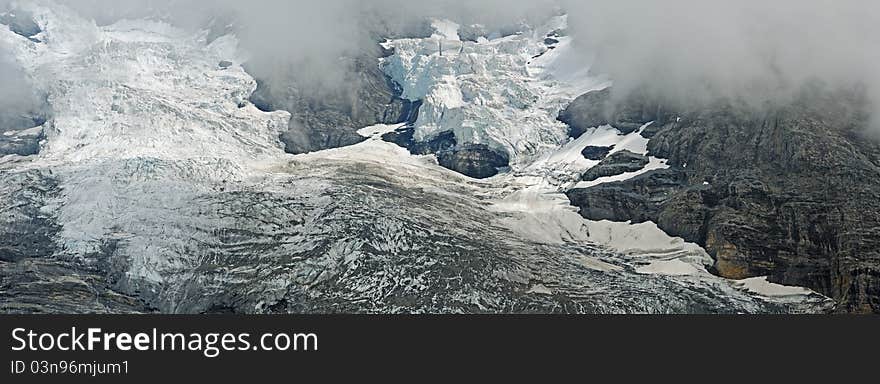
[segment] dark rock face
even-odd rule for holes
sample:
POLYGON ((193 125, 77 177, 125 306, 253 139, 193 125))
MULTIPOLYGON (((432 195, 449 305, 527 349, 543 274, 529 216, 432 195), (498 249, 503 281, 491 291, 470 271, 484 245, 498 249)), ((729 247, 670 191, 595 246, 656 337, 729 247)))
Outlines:
POLYGON ((39 112, 35 111, 21 115, 17 115, 11 111, 6 111, 0 110, 0 156, 9 155, 30 156, 38 153, 40 149, 40 143, 45 137, 43 125, 47 123, 45 116, 39 116, 39 112))
POLYGON ((558 120, 569 126, 569 137, 577 138, 583 135, 588 129, 608 124, 608 119, 605 113, 604 108, 610 98, 610 90, 603 90, 601 91, 595 91, 582 95, 577 98, 559 114, 558 120))
POLYGON ((658 124, 650 132, 649 149, 652 155, 668 159, 672 169, 655 171, 629 180, 568 192, 571 202, 581 208, 583 216, 594 219, 653 221, 669 233, 703 245, 716 261, 715 272, 730 279, 769 275, 772 282, 808 287, 835 299, 842 312, 880 312, 880 143, 863 136, 867 120, 861 96, 853 92, 833 92, 821 89, 810 89, 788 105, 776 106, 762 110, 725 103, 682 114, 680 120, 658 124))
POLYGON ((258 87, 250 99, 260 109, 265 111, 286 110, 293 114, 288 131, 281 135, 281 140, 285 143, 287 152, 296 154, 356 144, 366 139, 355 132, 361 128, 381 123, 394 124, 407 121, 413 116, 414 102, 398 98, 399 89, 379 68, 377 60, 383 53, 379 46, 371 51, 350 60, 351 71, 347 71, 349 78, 345 80, 346 89, 331 91, 327 94, 317 95, 299 90, 295 84, 268 83, 258 78, 258 87))
POLYGON ((2 189, 4 198, 2 224, 3 234, 0 238, 0 260, 7 262, 15 262, 30 257, 46 257, 51 256, 55 248, 54 244, 51 238, 58 230, 49 217, 39 212, 42 201, 56 192, 57 186, 54 180, 38 173, 31 173, 7 174, 2 175, 4 183, 2 189))
POLYGON ((482 144, 465 143, 459 144, 452 131, 443 132, 428 141, 414 141, 414 128, 406 127, 399 130, 383 135, 383 140, 394 143, 409 150, 412 154, 423 155, 435 154, 441 166, 473 178, 483 179, 497 175, 500 169, 509 166, 509 157, 504 153, 482 144))
POLYGON ((609 154, 611 150, 615 147, 613 146, 589 146, 585 147, 582 151, 582 155, 587 159, 596 161, 604 159, 609 154))
POLYGON ((6 85, 16 88, 13 94, 19 93, 14 100, 0 100, 0 156, 11 155, 30 156, 38 153, 40 149, 40 143, 45 137, 43 125, 47 123, 50 108, 46 102, 45 96, 39 96, 27 97, 31 89, 24 89, 30 85, 23 81, 13 81, 6 85))
POLYGON ((44 132, 42 128, 34 128, 36 129, 21 131, 6 131, 13 134, 0 136, 0 156, 9 155, 29 156, 39 153, 40 147, 40 143, 44 138, 44 132))
POLYGON ((612 88, 607 88, 602 90, 590 92, 577 98, 564 110, 558 115, 558 120, 570 126, 570 137, 577 138, 584 134, 588 129, 605 125, 611 125, 617 129, 623 134, 628 134, 637 130, 647 123, 653 121, 658 125, 663 125, 674 116, 660 104, 643 95, 635 95, 622 101, 616 102, 612 97, 612 88))
POLYGON ((20 10, 15 10, 4 13, 0 13, 0 23, 8 26, 10 30, 17 34, 27 38, 31 38, 43 31, 41 29, 34 21, 32 15, 20 10))
POLYGON ((620 175, 625 173, 638 171, 645 167, 649 162, 649 157, 624 150, 615 153, 609 156, 597 165, 586 172, 583 176, 583 181, 592 181, 604 177, 620 175))
POLYGON ((644 174, 623 182, 601 184, 587 189, 575 189, 568 192, 568 196, 573 203, 581 208, 581 215, 594 220, 631 221, 638 223, 654 220, 659 214, 662 204, 668 199, 667 194, 680 192, 685 186, 684 173, 676 170, 660 170, 644 174))
POLYGON ((405 127, 403 128, 383 135, 382 140, 396 144, 409 150, 412 154, 419 155, 427 155, 453 151, 457 144, 455 136, 452 131, 448 131, 442 132, 430 140, 424 141, 416 141, 414 138, 414 127, 405 127))
POLYGON ((133 313, 150 311, 139 299, 120 293, 113 288, 113 283, 123 272, 115 269, 109 261, 113 246, 109 244, 104 255, 91 255, 96 262, 88 262, 89 258, 64 256, 59 246, 53 240, 60 229, 54 218, 41 209, 49 199, 55 198, 59 192, 59 187, 51 175, 39 171, 13 172, 0 169, 0 227, 0 313, 133 313))
POLYGON ((450 151, 441 152, 437 154, 439 164, 444 167, 474 178, 481 179, 494 176, 499 173, 499 169, 509 166, 509 158, 503 153, 493 150, 487 146, 482 144, 465 144, 457 147, 450 151))

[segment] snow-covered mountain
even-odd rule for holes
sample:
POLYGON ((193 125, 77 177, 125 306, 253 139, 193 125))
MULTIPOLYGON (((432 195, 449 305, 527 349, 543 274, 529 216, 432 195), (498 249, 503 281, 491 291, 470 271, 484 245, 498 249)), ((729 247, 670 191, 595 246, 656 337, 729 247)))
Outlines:
POLYGON ((454 21, 434 20, 432 37, 387 40, 393 54, 376 62, 400 87, 402 98, 422 103, 414 123, 362 127, 360 144, 299 155, 286 154, 279 136, 288 126, 290 112, 262 112, 248 101, 258 84, 241 66, 247 57, 232 34, 208 42, 207 36, 157 21, 125 20, 101 27, 59 3, 23 4, 41 31, 26 37, 7 29, 0 30, 0 41, 51 105, 51 117, 43 126, 39 153, 28 157, 10 153, 0 160, 2 203, 0 266, 2 311, 121 312, 125 311, 202 312, 565 312, 569 313, 764 312, 810 312, 827 310, 831 300, 810 290, 774 285, 759 277, 736 282, 708 273, 712 260, 701 247, 667 235, 651 222, 636 224, 582 219, 564 193, 572 188, 623 180, 667 165, 654 156, 639 170, 582 182, 583 173, 601 163, 581 155, 588 146, 613 146, 607 155, 623 151, 647 156, 647 139, 637 131, 625 133, 605 124, 573 140, 557 114, 581 94, 610 85, 570 48, 565 15, 507 37, 492 33, 463 41, 454 21), (509 157, 509 169, 482 181, 442 168, 434 154, 415 154, 383 139, 383 135, 410 128, 415 142, 428 142, 450 131, 458 144, 482 145, 509 157))

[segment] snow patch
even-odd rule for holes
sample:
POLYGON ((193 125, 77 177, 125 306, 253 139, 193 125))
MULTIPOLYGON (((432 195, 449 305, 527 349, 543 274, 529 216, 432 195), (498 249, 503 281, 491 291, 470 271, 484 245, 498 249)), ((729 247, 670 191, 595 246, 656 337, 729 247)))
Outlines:
POLYGON ((381 139, 381 136, 395 131, 405 126, 407 124, 397 124, 391 125, 383 124, 379 124, 363 128, 357 131, 358 134, 364 137, 376 139, 381 139))
MULTIPOLYGON (((609 155, 625 150, 642 155, 648 155, 647 146, 649 139, 644 138, 640 133, 654 122, 649 122, 637 130, 626 135, 620 135, 616 129, 608 125, 590 129, 577 141, 585 146, 581 146, 581 150, 587 146, 614 146, 609 155)), ((612 176, 603 177, 590 181, 582 181, 576 184, 575 188, 587 188, 607 183, 625 181, 646 173, 656 170, 669 168, 666 159, 649 156, 649 163, 640 170, 612 176)), ((589 165, 587 169, 600 163, 601 161, 586 160, 589 165)))
POLYGON ((607 183, 625 181, 654 170, 664 169, 668 169, 669 167, 666 159, 661 159, 651 156, 649 159, 649 163, 643 168, 637 171, 623 173, 618 175, 603 177, 590 181, 579 182, 576 186, 576 188, 587 188, 607 183))
POLYGON ((807 296, 813 294, 813 291, 803 287, 789 286, 782 285, 769 282, 768 277, 765 276, 761 277, 757 277, 740 280, 735 282, 736 286, 752 293, 768 297, 778 298, 782 298, 802 296, 807 296))
POLYGON ((549 288, 542 284, 537 284, 533 286, 525 293, 531 293, 545 295, 552 295, 553 291, 549 288))
POLYGON ((698 269, 693 264, 687 263, 679 259, 672 260, 664 260, 652 261, 647 265, 636 269, 637 273, 648 274, 654 274, 676 276, 701 275, 706 274, 705 269, 698 269))

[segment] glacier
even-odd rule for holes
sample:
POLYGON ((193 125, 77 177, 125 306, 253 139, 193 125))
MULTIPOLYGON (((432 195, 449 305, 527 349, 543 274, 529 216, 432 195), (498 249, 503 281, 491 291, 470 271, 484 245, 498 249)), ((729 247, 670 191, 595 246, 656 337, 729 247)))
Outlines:
POLYGON ((583 60, 571 47, 571 38, 554 34, 566 28, 567 16, 559 16, 551 19, 544 25, 513 35, 491 39, 481 35, 476 41, 462 41, 458 32, 458 25, 450 21, 434 21, 435 33, 427 38, 398 39, 384 42, 384 47, 394 49, 394 54, 381 60, 387 74, 402 87, 402 98, 423 102, 415 127, 414 138, 418 141, 427 140, 442 132, 452 131, 460 142, 484 144, 508 154, 511 158, 511 167, 515 170, 525 167, 537 157, 564 144, 568 138, 566 125, 556 120, 556 114, 574 98, 591 90, 608 87, 609 81, 601 76, 590 76, 583 60), (543 41, 550 35, 555 36, 555 44, 549 45, 543 41))
POLYGON ((54 116, 45 124, 40 153, 32 156, 9 155, 0 159, 5 237, 22 225, 21 214, 45 236, 44 253, 0 259, 0 310, 7 312, 44 311, 52 312, 303 313, 363 312, 368 313, 738 313, 826 311, 832 303, 826 297, 803 289, 781 289, 760 281, 737 282, 712 275, 705 268, 712 260, 700 247, 666 235, 652 223, 634 224, 584 221, 564 195, 594 163, 579 155, 586 145, 617 144, 622 148, 643 148, 639 138, 601 126, 573 141, 555 115, 580 93, 609 86, 610 79, 590 73, 562 35, 550 49, 544 38, 566 27, 564 15, 520 34, 463 41, 454 22, 436 19, 434 36, 386 41, 396 52, 378 63, 402 88, 404 98, 424 101, 415 128, 417 140, 452 130, 460 141, 485 144, 511 155, 511 170, 485 180, 472 179, 439 166, 434 155, 414 155, 380 137, 402 126, 365 127, 358 132, 368 140, 351 146, 298 155, 286 155, 278 138, 290 120, 289 112, 262 112, 247 101, 257 83, 240 65, 248 60, 233 34, 213 39, 154 20, 125 20, 102 27, 58 3, 25 4, 42 30, 33 40, 2 29, 0 40, 50 102, 54 116), (41 292, 59 292, 76 287, 81 305, 49 301, 34 305, 41 292), (16 274, 39 276, 20 285, 16 274))

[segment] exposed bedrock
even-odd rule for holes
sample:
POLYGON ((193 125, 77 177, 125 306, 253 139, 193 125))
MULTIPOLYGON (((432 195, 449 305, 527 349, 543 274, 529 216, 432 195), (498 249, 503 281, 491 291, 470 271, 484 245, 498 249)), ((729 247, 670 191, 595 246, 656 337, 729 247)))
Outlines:
MULTIPOLYGON (((0 157, 11 155, 29 156, 38 153, 40 148, 40 143, 44 138, 44 131, 43 126, 49 118, 50 108, 46 99, 46 95, 35 90, 28 77, 17 62, 6 51, 0 50, 0 157)), ((35 41, 32 37, 42 32, 38 25, 34 21, 32 15, 27 12, 14 9, 8 10, 0 9, 0 23, 15 33, 35 41)))
POLYGON ((416 108, 413 102, 399 98, 399 89, 378 66, 378 58, 387 53, 377 46, 356 57, 348 59, 346 77, 341 88, 322 91, 318 94, 295 83, 292 76, 290 81, 267 80, 258 78, 258 87, 250 100, 263 111, 285 110, 292 113, 289 129, 280 136, 288 153, 297 154, 356 144, 366 139, 356 132, 361 128, 382 123, 394 124, 408 121, 416 108))
POLYGON ((603 160, 614 148, 613 144, 612 146, 589 146, 585 147, 582 151, 582 155, 587 159, 596 161, 603 160))
POLYGON ((37 154, 40 149, 40 143, 45 137, 45 126, 50 116, 50 110, 45 95, 37 95, 21 73, 5 67, 0 60, 0 68, 7 72, 0 76, 5 76, 3 86, 8 88, 0 90, 0 133, 0 157, 7 155, 27 156, 37 154))
POLYGON ((17 9, 10 9, 12 10, 4 11, 0 10, 0 24, 6 25, 11 31, 19 35, 30 39, 33 41, 38 41, 32 37, 42 32, 41 28, 35 22, 32 15, 25 11, 17 9))
POLYGON ((413 137, 415 129, 409 126, 384 135, 383 140, 394 143, 408 149, 412 154, 422 155, 435 154, 439 164, 443 167, 473 178, 482 179, 497 175, 501 170, 509 166, 509 156, 505 153, 491 148, 485 144, 458 143, 453 132, 449 131, 442 132, 431 139, 426 141, 415 141, 413 137))
MULTIPOLYGON (((671 169, 654 171, 625 181, 572 190, 567 194, 584 216, 593 219, 653 221, 669 234, 702 244, 715 260, 715 270, 720 275, 736 279, 767 275, 775 283, 806 286, 835 299, 841 312, 880 312, 880 146, 876 140, 864 137, 867 120, 863 97, 856 92, 828 90, 813 86, 789 103, 760 110, 727 102, 677 115, 651 127, 642 134, 653 138, 648 145, 651 155, 667 159, 671 169)), ((586 127, 620 120, 598 118, 591 112, 575 115, 575 127, 586 127)), ((658 119, 656 115, 647 114, 631 122, 638 124, 658 119)), ((654 107, 629 110, 648 110, 654 107)))
POLYGON ((661 126, 673 117, 670 110, 665 108, 659 103, 653 101, 645 95, 635 94, 631 97, 617 102, 612 96, 612 87, 601 90, 589 92, 576 98, 567 108, 560 112, 558 120, 569 125, 569 135, 574 138, 578 138, 591 128, 606 125, 610 125, 618 129, 623 135, 636 131, 646 123, 652 121, 661 126))
POLYGON ((129 313, 150 311, 140 299, 121 293, 114 289, 114 282, 125 272, 115 267, 111 260, 114 246, 110 241, 100 254, 81 256, 66 255, 55 239, 61 228, 56 222, 55 217, 44 209, 47 203, 56 198, 60 188, 51 173, 39 171, 28 171, 22 172, 0 169, 0 229, 0 313, 129 313))
POLYGON ((483 144, 462 144, 450 151, 441 152, 437 154, 439 164, 444 167, 474 178, 482 179, 490 177, 498 174, 500 169, 508 166, 509 162, 508 156, 502 152, 496 151, 483 144))
POLYGON ((638 171, 648 165, 649 161, 647 156, 624 150, 612 154, 604 159, 597 165, 585 172, 582 178, 585 181, 593 181, 603 177, 620 175, 625 173, 638 171))
POLYGON ((38 153, 40 149, 40 143, 44 138, 44 129, 40 126, 29 129, 6 129, 0 128, 0 156, 11 155, 28 156, 33 155, 38 153))
POLYGON ((13 155, 27 156, 37 154, 40 149, 40 143, 45 137, 44 126, 47 122, 48 108, 44 103, 35 98, 33 102, 21 97, 18 101, 11 103, 0 102, 0 157, 7 155, 13 155))
MULTIPOLYGON (((37 98, 20 97, 14 102, 0 102, 0 157, 7 155, 27 156, 37 154, 40 149, 40 143, 45 137, 45 126, 47 122, 49 108, 45 102, 45 98, 37 98)), ((22 92, 29 91, 22 88, 22 92)))

